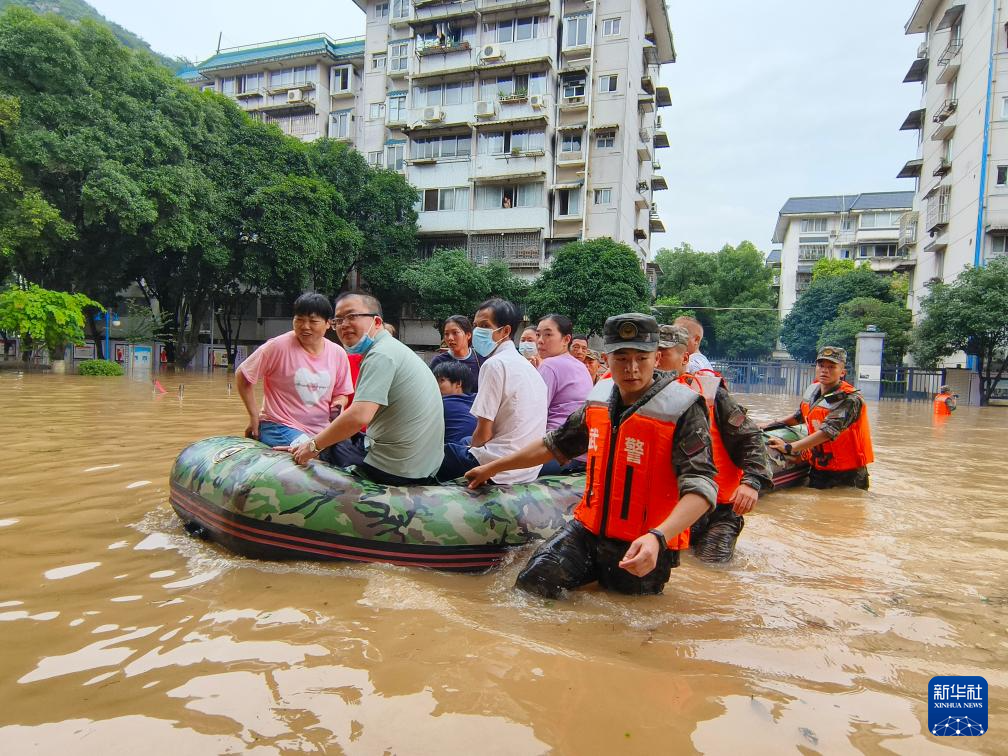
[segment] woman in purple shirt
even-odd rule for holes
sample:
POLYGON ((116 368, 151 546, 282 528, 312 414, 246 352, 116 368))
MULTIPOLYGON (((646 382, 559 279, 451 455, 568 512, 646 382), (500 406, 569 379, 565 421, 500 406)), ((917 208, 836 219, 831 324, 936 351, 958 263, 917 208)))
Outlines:
MULTIPOLYGON (((537 326, 537 343, 540 360, 538 370, 546 385, 548 404, 547 431, 560 427, 570 415, 584 405, 593 386, 592 379, 585 365, 568 351, 573 334, 573 327, 570 318, 557 314, 549 314, 540 319, 537 326)), ((580 457, 563 466, 554 461, 544 465, 540 475, 567 474, 585 471, 585 461, 580 457)))

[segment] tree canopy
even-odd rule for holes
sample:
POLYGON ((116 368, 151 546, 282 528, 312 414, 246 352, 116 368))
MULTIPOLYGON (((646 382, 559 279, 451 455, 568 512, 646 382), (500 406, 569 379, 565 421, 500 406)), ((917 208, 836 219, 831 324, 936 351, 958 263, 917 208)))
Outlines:
POLYGON ((1008 258, 1001 257, 992 261, 984 267, 966 267, 951 285, 939 281, 930 286, 929 294, 921 301, 922 317, 915 334, 912 350, 916 360, 923 365, 934 365, 939 359, 961 351, 977 359, 981 386, 982 403, 987 403, 1008 367, 1008 258))
POLYGON ((635 252, 628 246, 608 238, 568 243, 556 253, 547 269, 533 282, 526 297, 527 313, 531 321, 553 312, 567 314, 572 320, 576 331, 587 334, 600 334, 605 321, 609 316, 626 312, 648 312, 651 298, 648 282, 635 252))
POLYGON ((83 294, 73 294, 48 290, 33 284, 26 288, 10 287, 0 293, 0 330, 20 335, 25 343, 24 355, 43 347, 47 349, 52 359, 63 359, 64 350, 68 345, 84 343, 85 308, 99 305, 83 294))
POLYGON ((683 244, 672 250, 661 250, 655 258, 660 268, 655 307, 663 322, 670 322, 679 315, 692 315, 704 325, 704 341, 701 348, 711 356, 729 358, 756 358, 768 355, 774 348, 778 331, 776 300, 772 285, 773 272, 764 263, 764 256, 751 242, 743 241, 736 247, 727 244, 715 254, 696 251, 689 244, 683 244))

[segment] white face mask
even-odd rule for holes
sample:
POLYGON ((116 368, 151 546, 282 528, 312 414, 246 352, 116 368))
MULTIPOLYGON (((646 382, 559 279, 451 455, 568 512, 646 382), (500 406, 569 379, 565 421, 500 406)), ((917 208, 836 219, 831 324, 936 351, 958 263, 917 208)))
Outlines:
POLYGON ((535 342, 526 342, 528 341, 519 343, 519 351, 525 358, 537 355, 538 350, 535 342))

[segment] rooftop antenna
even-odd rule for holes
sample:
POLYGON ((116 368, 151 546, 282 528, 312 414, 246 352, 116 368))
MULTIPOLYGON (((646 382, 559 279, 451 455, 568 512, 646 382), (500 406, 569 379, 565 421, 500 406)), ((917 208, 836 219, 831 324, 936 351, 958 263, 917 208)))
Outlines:
POLYGON ((216 51, 218 55, 220 52, 221 43, 222 39, 222 30, 219 34, 218 42, 217 46, 217 50, 216 51))

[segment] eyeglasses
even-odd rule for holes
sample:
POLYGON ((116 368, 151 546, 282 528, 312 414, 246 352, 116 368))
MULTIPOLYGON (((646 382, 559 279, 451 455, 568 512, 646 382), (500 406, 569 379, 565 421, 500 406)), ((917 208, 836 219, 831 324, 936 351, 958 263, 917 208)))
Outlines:
POLYGON ((347 316, 334 317, 332 321, 335 326, 339 326, 348 321, 354 318, 365 317, 378 317, 378 313, 372 313, 352 313, 345 315, 347 316))
POLYGON ((299 324, 303 324, 307 323, 313 327, 328 323, 328 321, 322 318, 307 316, 294 316, 293 321, 299 324))

